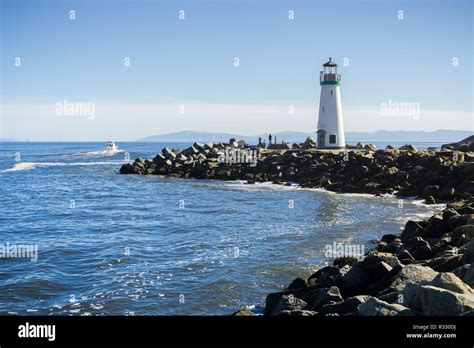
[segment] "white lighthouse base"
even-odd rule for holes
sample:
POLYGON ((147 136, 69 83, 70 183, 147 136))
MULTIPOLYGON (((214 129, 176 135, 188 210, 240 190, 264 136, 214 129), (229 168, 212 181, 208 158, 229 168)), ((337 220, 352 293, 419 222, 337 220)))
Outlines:
POLYGON ((317 138, 316 147, 322 149, 342 149, 346 147, 345 140, 342 109, 341 95, 340 86, 335 84, 321 85, 321 92, 317 130, 317 138))

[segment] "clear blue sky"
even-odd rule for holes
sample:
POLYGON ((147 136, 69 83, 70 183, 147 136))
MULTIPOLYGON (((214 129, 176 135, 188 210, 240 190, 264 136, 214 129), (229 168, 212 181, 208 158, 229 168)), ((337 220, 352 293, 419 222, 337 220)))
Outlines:
MULTIPOLYGON (((279 130, 302 130, 316 121, 319 98, 318 73, 329 55, 340 65, 347 56, 350 66, 340 68, 343 77, 342 96, 347 119, 347 130, 382 130, 387 123, 382 117, 376 125, 372 118, 361 119, 360 110, 377 109, 384 101, 418 102, 423 110, 432 110, 438 119, 433 121, 437 128, 467 129, 471 126, 473 93, 473 26, 472 0, 438 1, 242 1, 143 1, 1 0, 2 118, 2 137, 57 138, 58 129, 42 129, 43 134, 28 134, 29 130, 22 126, 15 113, 27 114, 18 108, 25 103, 48 107, 61 100, 97 102, 97 111, 103 105, 102 119, 116 117, 116 133, 106 135, 124 138, 124 127, 132 127, 133 122, 121 120, 113 108, 152 103, 162 106, 165 100, 172 104, 205 103, 210 109, 214 105, 246 105, 256 124, 236 127, 231 115, 221 115, 222 124, 216 126, 217 119, 203 117, 203 124, 194 123, 197 112, 181 118, 163 114, 163 110, 141 111, 142 131, 134 127, 131 137, 192 128, 196 130, 229 131, 255 133, 263 130, 264 125, 258 123, 258 108, 252 110, 251 105, 294 104, 305 110, 315 109, 309 122, 307 112, 285 125, 285 115, 274 114, 279 130), (454 124, 445 118, 447 114, 460 111, 454 124), (167 117, 174 121, 174 127, 163 127, 167 117), (178 20, 179 9, 185 10, 186 20, 178 20), (233 57, 240 57, 240 68, 233 67, 233 57), (131 67, 123 66, 124 57, 131 57, 131 67), (14 67, 15 57, 21 57, 22 67, 14 67), (70 9, 76 11, 76 20, 69 20, 70 9), (295 20, 288 20, 288 10, 294 10, 295 20), (453 57, 458 57, 459 66, 452 67, 453 57), (399 9, 403 11, 403 20, 397 18, 399 9)), ((431 130, 429 124, 401 119, 387 128, 431 130)), ((90 124, 75 129, 76 139, 88 139, 90 124)), ((98 129, 95 138, 99 138, 101 126, 98 111, 95 125, 98 129)), ((28 122, 44 122, 41 116, 31 117, 28 122)))

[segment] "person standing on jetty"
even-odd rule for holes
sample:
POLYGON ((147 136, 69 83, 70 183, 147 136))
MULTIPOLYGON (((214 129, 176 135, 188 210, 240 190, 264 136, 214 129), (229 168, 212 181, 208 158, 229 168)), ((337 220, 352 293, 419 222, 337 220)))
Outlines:
POLYGON ((258 144, 259 148, 262 142, 262 138, 260 136, 258 139, 258 144))
POLYGON ((272 143, 272 134, 270 133, 268 137, 269 143, 270 146, 272 143))

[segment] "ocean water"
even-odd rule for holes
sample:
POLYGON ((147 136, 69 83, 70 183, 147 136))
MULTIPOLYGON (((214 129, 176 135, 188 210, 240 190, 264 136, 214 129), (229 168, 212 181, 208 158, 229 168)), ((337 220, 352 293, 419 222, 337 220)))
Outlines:
MULTIPOLYGON (((238 181, 187 180, 148 176, 120 175, 118 171, 125 158, 125 153, 103 154, 103 143, 0 143, 0 249, 8 244, 37 246, 37 261, 30 258, 0 258, 0 314, 59 315, 212 315, 229 314, 245 305, 262 306, 268 292, 280 290, 297 276, 308 277, 313 270, 333 260, 325 256, 325 247, 335 242, 362 245, 368 250, 371 241, 387 233, 398 232, 409 218, 422 218, 443 207, 439 206, 426 206, 415 200, 400 200, 390 196, 378 198, 367 195, 339 194, 290 186, 277 186, 269 184, 248 185, 238 181)), ((118 143, 133 159, 137 156, 150 159, 166 144, 138 143, 118 143)))

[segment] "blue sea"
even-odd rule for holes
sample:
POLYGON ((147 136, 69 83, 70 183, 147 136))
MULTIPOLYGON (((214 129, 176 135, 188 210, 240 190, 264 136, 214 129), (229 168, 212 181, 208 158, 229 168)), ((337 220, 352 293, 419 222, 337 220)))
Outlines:
POLYGON ((62 143, 0 142, 0 249, 8 245, 29 245, 37 247, 37 258, 0 257, 0 315, 227 315, 245 306, 261 308, 268 293, 280 290, 297 276, 306 277, 319 267, 332 261, 325 252, 328 245, 339 243, 362 245, 368 250, 372 247, 371 241, 387 233, 399 232, 408 219, 422 219, 443 206, 426 206, 416 200, 402 200, 389 196, 378 198, 367 195, 337 194, 321 190, 266 184, 249 185, 240 181, 189 180, 154 176, 120 175, 118 170, 129 154, 131 161, 137 157, 151 158, 165 146, 180 148, 190 144, 117 143, 126 153, 105 154, 103 143, 62 143))

